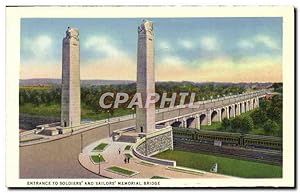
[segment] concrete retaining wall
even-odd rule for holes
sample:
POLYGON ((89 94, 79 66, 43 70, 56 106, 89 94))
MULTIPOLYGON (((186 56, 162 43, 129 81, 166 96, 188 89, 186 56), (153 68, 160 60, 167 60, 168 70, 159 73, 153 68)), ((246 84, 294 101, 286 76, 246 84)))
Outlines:
POLYGON ((144 145, 145 143, 145 138, 140 139, 134 146, 133 145, 132 151, 135 156, 142 160, 143 160, 154 163, 168 166, 172 166, 175 167, 176 165, 176 161, 167 160, 155 158, 154 157, 146 156, 138 152, 137 148, 140 146, 144 145))

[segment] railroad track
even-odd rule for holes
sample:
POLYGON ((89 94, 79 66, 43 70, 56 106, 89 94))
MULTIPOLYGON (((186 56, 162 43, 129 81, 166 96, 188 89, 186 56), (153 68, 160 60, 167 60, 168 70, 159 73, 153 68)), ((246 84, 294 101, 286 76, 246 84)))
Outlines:
POLYGON ((257 161, 270 164, 277 165, 282 165, 282 152, 277 151, 279 152, 275 153, 274 151, 269 152, 265 150, 261 151, 256 149, 257 150, 242 148, 226 146, 221 147, 212 145, 213 144, 206 144, 198 142, 188 141, 177 139, 175 137, 174 142, 174 147, 176 150, 180 150, 194 152, 203 152, 211 154, 219 155, 227 157, 240 159, 247 160, 257 161))

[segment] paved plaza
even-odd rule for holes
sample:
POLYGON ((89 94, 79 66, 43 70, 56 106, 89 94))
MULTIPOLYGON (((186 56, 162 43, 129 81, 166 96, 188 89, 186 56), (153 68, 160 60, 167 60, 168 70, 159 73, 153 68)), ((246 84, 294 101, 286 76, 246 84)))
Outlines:
POLYGON ((217 178, 231 178, 231 177, 218 174, 211 173, 203 171, 188 169, 189 168, 176 167, 175 169, 180 169, 180 171, 174 171, 173 167, 165 166, 152 163, 146 162, 135 157, 131 154, 131 150, 125 150, 126 145, 133 145, 133 143, 117 142, 113 142, 111 138, 107 138, 102 140, 97 141, 89 145, 84 148, 82 153, 80 153, 78 158, 80 163, 84 167, 88 170, 96 174, 99 174, 99 164, 95 163, 91 160, 91 155, 97 155, 101 154, 105 160, 105 162, 101 162, 100 167, 100 175, 109 178, 119 179, 124 178, 144 178, 149 179, 156 176, 167 178, 217 178), (136 172, 136 174, 132 176, 128 176, 114 173, 106 170, 108 168, 112 166, 115 166, 136 172), (94 148, 101 143, 106 143, 109 145, 101 152, 93 151, 94 148), (124 163, 125 154, 127 154, 129 153, 133 156, 130 160, 130 163, 124 163), (119 155, 119 150, 122 152, 119 155))

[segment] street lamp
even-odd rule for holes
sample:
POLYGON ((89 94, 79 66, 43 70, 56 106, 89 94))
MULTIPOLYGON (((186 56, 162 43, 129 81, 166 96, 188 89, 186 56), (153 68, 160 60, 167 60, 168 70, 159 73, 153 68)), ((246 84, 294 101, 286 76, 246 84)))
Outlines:
POLYGON ((83 134, 81 132, 81 153, 83 153, 83 134))
POLYGON ((110 115, 110 111, 109 110, 107 111, 108 115, 108 121, 109 123, 110 115))
POLYGON ((71 128, 70 126, 71 129, 71 136, 73 134, 72 121, 71 119, 70 124, 71 128))
POLYGON ((132 116, 134 119, 134 110, 135 110, 133 106, 132 108, 132 116))
POLYGON ((110 121, 109 123, 110 115, 110 111, 108 109, 107 113, 108 111, 108 119, 109 133, 109 138, 111 134, 110 127, 110 121))
POLYGON ((100 164, 101 160, 100 161, 101 155, 101 154, 98 155, 99 159, 99 176, 101 173, 101 168, 100 164))

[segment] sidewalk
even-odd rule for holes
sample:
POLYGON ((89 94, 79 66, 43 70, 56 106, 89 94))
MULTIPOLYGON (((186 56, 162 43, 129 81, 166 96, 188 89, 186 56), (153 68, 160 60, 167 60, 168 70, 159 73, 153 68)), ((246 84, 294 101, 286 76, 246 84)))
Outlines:
POLYGON ((104 157, 105 161, 100 164, 100 175, 105 177, 117 179, 126 178, 147 178, 149 179, 154 176, 158 176, 166 178, 228 178, 230 177, 228 176, 201 171, 200 170, 198 174, 194 174, 178 171, 169 170, 167 166, 159 165, 141 164, 143 161, 135 157, 131 154, 131 150, 127 151, 123 149, 128 145, 134 145, 131 143, 117 142, 113 142, 110 137, 105 139, 100 140, 89 145, 84 148, 82 153, 79 156, 79 161, 82 166, 94 173, 99 174, 99 164, 94 164, 91 159, 89 155, 98 155, 99 153, 104 157), (110 172, 104 169, 112 166, 115 166, 137 172, 137 174, 132 176, 131 177, 110 172), (105 143, 110 144, 101 152, 92 152, 93 148, 101 143, 105 143), (133 156, 130 160, 130 163, 124 163, 125 153, 129 153, 133 156), (119 155, 119 149, 121 149, 121 153, 119 155))

